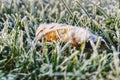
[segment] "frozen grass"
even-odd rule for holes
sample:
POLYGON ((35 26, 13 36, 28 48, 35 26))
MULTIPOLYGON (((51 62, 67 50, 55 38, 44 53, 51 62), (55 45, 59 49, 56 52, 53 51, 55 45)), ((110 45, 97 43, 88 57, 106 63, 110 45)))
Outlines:
POLYGON ((120 79, 120 63, 119 59, 120 47, 120 8, 119 10, 120 5, 118 1, 119 0, 91 0, 37 0, 0 0, 0 79, 3 80, 51 80, 79 80, 83 79, 98 80, 116 80, 120 79), (35 40, 35 32, 40 23, 50 23, 52 22, 63 23, 82 27, 86 27, 90 29, 93 33, 99 36, 101 36, 106 40, 109 45, 111 50, 98 50, 94 45, 93 47, 93 51, 92 51, 87 54, 91 54, 91 57, 88 59, 86 59, 85 55, 86 52, 82 46, 80 51, 72 47, 67 42, 64 46, 62 42, 59 42, 61 41, 49 43, 45 42, 41 43, 35 40))

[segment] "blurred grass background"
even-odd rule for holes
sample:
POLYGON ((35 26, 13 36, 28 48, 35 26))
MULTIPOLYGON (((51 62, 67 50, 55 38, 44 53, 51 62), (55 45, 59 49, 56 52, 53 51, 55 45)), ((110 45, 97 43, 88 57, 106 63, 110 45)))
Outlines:
POLYGON ((85 80, 83 79, 90 80, 119 80, 120 78, 120 60, 119 62, 120 45, 120 0, 84 0, 0 0, 0 79, 3 80, 85 80), (109 45, 111 50, 101 50, 101 51, 93 49, 93 51, 89 53, 92 56, 88 59, 85 58, 85 53, 84 51, 82 52, 73 47, 69 46, 69 44, 62 45, 62 42, 58 41, 59 42, 45 43, 47 42, 41 43, 35 40, 35 32, 39 25, 39 24, 44 23, 50 23, 52 22, 63 23, 71 25, 89 28, 93 33, 104 38, 109 45), (78 59, 74 62, 74 56, 78 55, 78 59))

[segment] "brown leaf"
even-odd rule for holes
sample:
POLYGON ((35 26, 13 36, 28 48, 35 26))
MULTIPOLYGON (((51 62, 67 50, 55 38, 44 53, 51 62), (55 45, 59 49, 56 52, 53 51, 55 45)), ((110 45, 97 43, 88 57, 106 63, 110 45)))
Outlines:
MULTIPOLYGON (((60 40, 65 43, 69 41, 70 41, 70 42, 73 47, 77 47, 81 45, 82 43, 91 41, 95 43, 97 42, 98 38, 98 36, 97 36, 92 33, 87 29, 74 26, 64 24, 52 23, 50 24, 41 24, 38 28, 36 32, 36 34, 37 38, 40 42, 42 38, 45 38, 48 42, 60 40)), ((108 48, 108 46, 105 41, 104 39, 101 39, 102 44, 101 45, 107 48, 108 48)))

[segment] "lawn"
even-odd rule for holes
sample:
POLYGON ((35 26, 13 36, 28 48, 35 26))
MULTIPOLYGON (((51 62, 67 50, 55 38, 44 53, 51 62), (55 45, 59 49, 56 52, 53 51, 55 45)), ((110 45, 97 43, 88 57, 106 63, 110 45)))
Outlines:
POLYGON ((120 78, 120 50, 120 0, 0 0, 0 80, 119 80, 120 78), (56 42, 47 42, 45 41, 41 42, 37 41, 35 35, 36 31, 40 24, 47 23, 58 23, 81 27, 89 29, 93 33, 98 36, 104 38, 110 48, 111 49, 98 49, 92 46, 92 50, 88 52, 84 47, 82 50, 78 48, 78 49, 68 44, 64 44, 59 40, 56 42), (91 55, 87 60, 86 55, 91 55))

